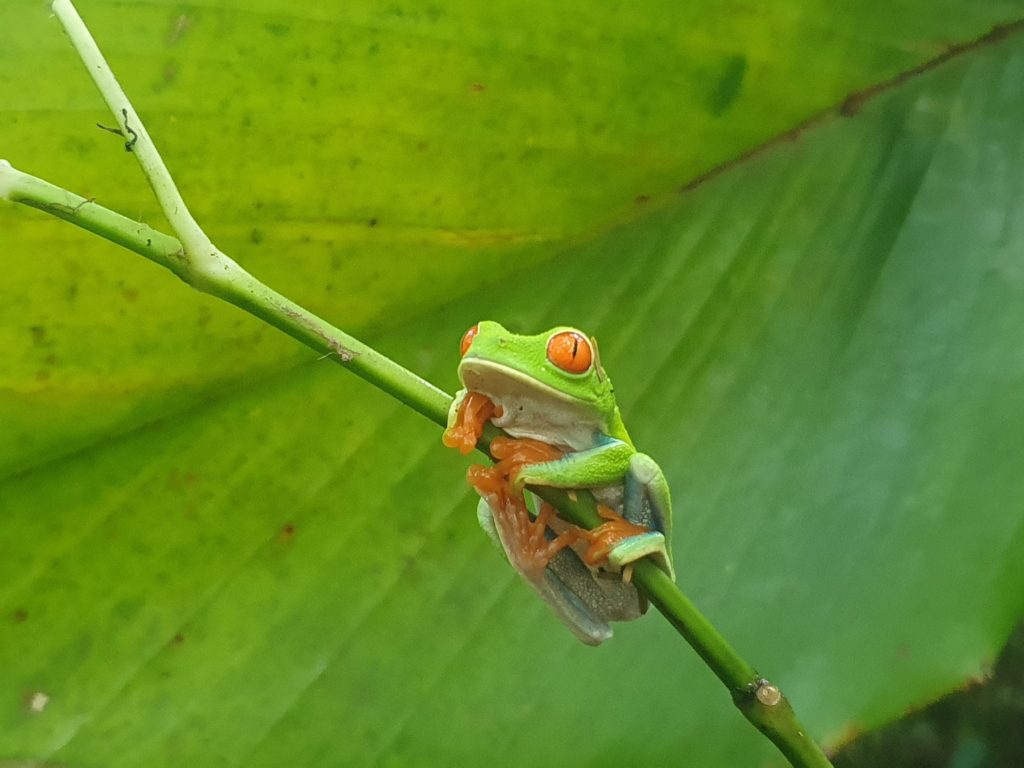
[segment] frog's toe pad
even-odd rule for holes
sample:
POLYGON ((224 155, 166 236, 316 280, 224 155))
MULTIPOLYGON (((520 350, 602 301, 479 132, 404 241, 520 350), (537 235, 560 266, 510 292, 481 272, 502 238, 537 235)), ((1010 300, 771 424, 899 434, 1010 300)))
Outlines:
POLYGON ((621 568, 646 556, 652 556, 659 567, 674 578, 673 572, 666 553, 666 544, 664 535, 656 530, 625 539, 613 548, 608 556, 608 561, 611 565, 621 568))

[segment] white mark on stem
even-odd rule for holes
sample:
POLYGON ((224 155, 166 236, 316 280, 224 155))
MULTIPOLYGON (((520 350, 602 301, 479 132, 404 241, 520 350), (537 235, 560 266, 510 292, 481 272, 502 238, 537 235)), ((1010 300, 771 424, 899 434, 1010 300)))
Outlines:
POLYGON ((761 704, 768 707, 776 706, 781 701, 782 697, 781 690, 766 680, 761 680, 755 694, 761 704))

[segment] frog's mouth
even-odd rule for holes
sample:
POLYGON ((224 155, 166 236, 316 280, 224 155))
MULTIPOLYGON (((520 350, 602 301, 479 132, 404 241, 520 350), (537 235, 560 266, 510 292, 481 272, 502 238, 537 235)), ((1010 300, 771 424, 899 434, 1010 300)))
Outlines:
POLYGON ((591 436, 594 430, 604 430, 592 404, 558 390, 527 374, 505 365, 476 358, 464 358, 459 367, 459 376, 465 388, 485 395, 497 406, 501 407, 501 415, 491 419, 493 424, 516 436, 524 436, 549 441, 552 435, 577 436, 566 443, 577 449, 576 443, 591 436))
POLYGON ((539 381, 534 377, 508 366, 478 358, 465 358, 459 368, 459 376, 466 389, 482 393, 497 403, 501 399, 526 398, 531 395, 540 402, 558 403, 559 407, 576 408, 587 411, 587 403, 539 381))

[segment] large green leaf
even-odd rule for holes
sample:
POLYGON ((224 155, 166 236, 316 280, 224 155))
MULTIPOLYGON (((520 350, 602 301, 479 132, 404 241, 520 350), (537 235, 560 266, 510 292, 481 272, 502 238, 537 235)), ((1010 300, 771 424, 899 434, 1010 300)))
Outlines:
MULTIPOLYGON (((481 316, 527 330, 570 321, 596 333, 635 439, 664 465, 678 501, 676 556, 682 584, 741 651, 784 687, 813 734, 833 742, 980 673, 1024 607, 1021 459, 1024 453, 1024 354, 1013 341, 1024 319, 1024 41, 1015 34, 867 103, 854 118, 835 118, 678 197, 656 194, 915 58, 882 35, 856 47, 812 38, 823 27, 856 40, 843 13, 776 7, 791 25, 789 70, 820 54, 799 80, 740 90, 722 148, 688 146, 671 133, 696 120, 705 138, 725 130, 700 109, 659 112, 658 56, 642 53, 652 27, 668 41, 648 46, 709 64, 710 20, 672 25, 660 15, 612 16, 591 26, 538 9, 510 28, 500 5, 456 16, 462 25, 424 33, 432 15, 351 13, 344 24, 311 5, 306 15, 196 9, 180 34, 176 7, 156 40, 151 5, 111 6, 131 31, 111 53, 133 91, 151 92, 163 53, 197 31, 227 41, 189 88, 195 109, 186 120, 169 92, 153 116, 156 136, 186 124, 166 142, 221 241, 258 272, 319 309, 333 302, 383 350, 451 390, 458 336, 481 316), (259 28, 271 41, 380 39, 360 49, 361 67, 310 124, 276 115, 279 102, 299 108, 303 95, 243 80, 245 58, 267 58, 251 40, 259 28), (581 102, 602 102, 618 151, 599 152, 555 118, 575 79, 542 88, 543 51, 572 51, 566 71, 632 74, 581 102), (388 169, 286 179, 299 151, 324 164, 347 147, 396 144, 451 140, 448 163, 414 154, 388 169), (533 63, 535 88, 507 98, 500 114, 458 118, 500 75, 519 88, 533 63), (216 87, 263 112, 232 134, 209 108, 216 87), (522 147, 529 114, 547 151, 481 170, 481 161, 522 147), (438 93, 474 60, 488 67, 484 91, 438 93), (597 225, 618 219, 638 189, 656 196, 634 222, 608 229, 597 225), (366 63, 390 43, 404 70, 366 63), (342 137, 314 134, 348 114, 342 137), (644 168, 648 145, 662 154, 644 168), (254 220, 251 200, 269 201, 254 220), (451 251, 455 265, 431 263, 451 251)), ((638 764, 756 765, 779 758, 732 710, 727 695, 659 617, 619 627, 614 641, 596 650, 580 647, 515 578, 476 528, 459 458, 439 448, 439 430, 326 362, 291 365, 309 355, 134 258, 28 212, 2 208, 3 237, 38 258, 8 257, 1 341, 11 351, 4 407, 8 469, 0 483, 0 756, 73 765, 638 764)), ((58 90, 76 66, 66 52, 36 66, 37 88, 0 80, 25 103, 9 136, 27 149, 15 164, 133 209, 145 193, 128 162, 110 171, 102 142, 36 162, 61 128, 33 99, 93 109, 90 91, 58 90)), ((1011 6, 973 4, 966 22, 942 13, 902 14, 884 32, 905 40, 985 26, 1011 6)), ((743 52, 765 51, 771 24, 759 15, 743 52)), ((11 3, 3 20, 30 19, 29 4, 11 3)), ((722 15, 734 39, 747 10, 722 15)), ((205 50, 195 42, 181 78, 205 50)))

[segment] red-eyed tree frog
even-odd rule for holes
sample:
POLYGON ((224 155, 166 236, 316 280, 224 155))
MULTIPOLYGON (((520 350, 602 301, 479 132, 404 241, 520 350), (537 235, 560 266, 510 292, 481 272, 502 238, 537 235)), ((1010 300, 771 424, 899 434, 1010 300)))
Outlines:
POLYGON ((506 459, 515 464, 504 486, 472 479, 482 497, 478 505, 478 523, 504 551, 509 561, 581 641, 595 646, 613 635, 608 622, 636 619, 646 610, 646 602, 629 580, 632 562, 649 555, 669 576, 674 576, 670 551, 671 509, 669 489, 662 470, 652 458, 636 450, 623 423, 610 380, 601 366, 596 341, 573 327, 558 327, 537 335, 515 335, 496 322, 483 320, 464 335, 458 373, 462 386, 449 412, 445 443, 472 451, 482 425, 468 426, 473 419, 490 421, 517 440, 491 443, 496 458, 514 452, 511 443, 524 444, 525 453, 506 459), (561 520, 552 509, 528 493, 528 503, 522 495, 527 485, 591 490, 603 508, 602 516, 614 519, 589 534, 561 520), (527 514, 527 505, 538 511, 536 521, 527 514))

